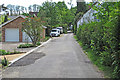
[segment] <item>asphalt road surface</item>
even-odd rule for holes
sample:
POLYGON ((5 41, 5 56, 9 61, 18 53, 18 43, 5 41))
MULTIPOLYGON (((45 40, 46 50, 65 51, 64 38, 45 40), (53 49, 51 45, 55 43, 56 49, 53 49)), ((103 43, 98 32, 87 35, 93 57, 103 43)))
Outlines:
POLYGON ((42 57, 33 55, 34 56, 30 56, 28 55, 26 59, 26 57, 22 59, 23 60, 19 62, 19 61, 6 69, 2 74, 3 74, 3 78, 102 78, 102 74, 98 71, 96 67, 94 66, 93 65, 87 57, 79 45, 73 37, 73 34, 71 33, 69 34, 65 34, 60 37, 56 37, 52 39, 52 41, 45 45, 40 48, 33 53, 31 54, 37 53, 37 55, 42 53, 44 56, 42 54, 42 57), (25 64, 26 61, 26 66, 25 64), (35 60, 34 58, 35 56, 35 60), (23 66, 22 64, 23 62, 23 66), (32 61, 33 60, 35 61, 32 61))

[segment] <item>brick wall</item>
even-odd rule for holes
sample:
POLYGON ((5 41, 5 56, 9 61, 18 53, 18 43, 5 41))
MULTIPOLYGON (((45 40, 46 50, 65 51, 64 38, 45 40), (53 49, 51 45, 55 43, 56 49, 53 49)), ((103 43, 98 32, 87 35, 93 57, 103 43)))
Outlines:
POLYGON ((8 28, 19 28, 19 42, 22 42, 22 26, 21 21, 22 23, 23 18, 20 17, 16 19, 7 24, 2 27, 2 42, 5 42, 5 29, 8 28))
MULTIPOLYGON (((19 42, 22 42, 22 36, 23 38, 22 34, 23 36, 22 31, 22 24, 21 24, 23 20, 24 19, 20 17, 16 19, 7 24, 2 27, 2 42, 5 42, 5 29, 8 28, 19 28, 19 42)), ((44 39, 45 37, 45 29, 43 29, 43 35, 42 33, 44 39)))

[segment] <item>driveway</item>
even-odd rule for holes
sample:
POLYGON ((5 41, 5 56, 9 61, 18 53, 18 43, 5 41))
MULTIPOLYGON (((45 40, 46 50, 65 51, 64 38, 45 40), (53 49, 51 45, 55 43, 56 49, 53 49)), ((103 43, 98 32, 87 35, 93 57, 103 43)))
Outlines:
POLYGON ((14 51, 27 52, 34 48, 35 47, 29 48, 17 48, 20 44, 24 44, 25 43, 21 43, 9 42, 0 42, 0 49, 1 49, 12 52, 14 51))
POLYGON ((3 73, 3 77, 6 78, 102 78, 102 74, 98 71, 96 67, 94 66, 93 65, 88 58, 84 53, 82 49, 73 37, 73 34, 66 34, 61 37, 59 37, 53 38, 53 40, 47 44, 38 49, 31 54, 31 56, 29 56, 29 55, 20 60, 16 63, 12 65, 13 66, 7 68, 3 73), (37 54, 42 54, 41 53, 46 55, 42 57, 40 57, 34 55, 37 54), (26 61, 28 60, 36 60, 34 61, 26 61), (33 58, 35 57, 34 56, 38 58, 34 59, 33 58), (23 66, 22 63, 22 62, 24 62, 23 66), (19 65, 20 63, 22 65, 19 65), (18 62, 19 64, 17 64, 18 62))

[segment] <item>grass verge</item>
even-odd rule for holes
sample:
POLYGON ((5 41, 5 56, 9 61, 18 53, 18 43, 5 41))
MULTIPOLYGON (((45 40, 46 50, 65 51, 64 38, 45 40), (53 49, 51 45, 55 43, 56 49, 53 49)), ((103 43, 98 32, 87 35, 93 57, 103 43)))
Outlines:
POLYGON ((113 70, 113 68, 108 66, 103 66, 105 65, 100 64, 100 59, 97 55, 93 54, 96 52, 92 51, 92 49, 90 47, 89 49, 87 45, 83 45, 81 41, 78 40, 76 36, 74 36, 74 37, 79 44, 83 49, 86 54, 93 64, 97 66, 99 69, 99 70, 103 72, 105 78, 111 78, 113 70))

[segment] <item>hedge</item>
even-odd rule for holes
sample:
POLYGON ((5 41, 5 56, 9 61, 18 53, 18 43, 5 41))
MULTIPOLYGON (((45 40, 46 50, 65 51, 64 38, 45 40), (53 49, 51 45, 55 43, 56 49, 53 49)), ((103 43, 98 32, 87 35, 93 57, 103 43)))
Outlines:
POLYGON ((119 41, 119 37, 118 32, 119 34, 119 28, 118 23, 119 25, 118 17, 118 16, 112 19, 113 20, 108 21, 105 23, 101 21, 102 22, 92 22, 88 24, 84 24, 78 28, 77 33, 76 35, 79 40, 84 44, 82 45, 88 45, 86 46, 96 53, 93 54, 99 57, 98 59, 100 60, 100 64, 104 65, 105 66, 113 67, 113 74, 112 72, 113 76, 111 77, 116 78, 120 78, 120 56, 119 43, 120 45, 119 41))

